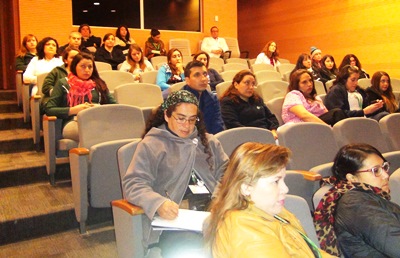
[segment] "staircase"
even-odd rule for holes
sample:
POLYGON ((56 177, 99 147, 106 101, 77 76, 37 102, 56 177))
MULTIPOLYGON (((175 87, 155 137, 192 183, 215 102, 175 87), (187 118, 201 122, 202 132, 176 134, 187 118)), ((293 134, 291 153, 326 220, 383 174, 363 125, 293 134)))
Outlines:
MULTIPOLYGON (((16 92, 12 90, 0 90, 0 246, 11 243, 57 233, 72 229, 79 228, 75 217, 70 176, 69 165, 62 165, 57 167, 56 180, 56 186, 49 185, 49 178, 46 172, 43 144, 40 151, 36 149, 32 139, 33 133, 29 124, 23 122, 22 108, 18 106, 16 99, 16 92)), ((111 209, 91 209, 89 213, 89 225, 112 220, 111 209)))

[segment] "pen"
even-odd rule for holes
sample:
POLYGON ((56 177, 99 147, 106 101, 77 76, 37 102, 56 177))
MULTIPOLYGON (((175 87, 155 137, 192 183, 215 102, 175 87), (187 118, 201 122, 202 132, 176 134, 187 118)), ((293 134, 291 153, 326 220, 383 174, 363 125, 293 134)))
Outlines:
POLYGON ((170 196, 167 190, 165 190, 166 197, 170 200, 171 200, 170 196))

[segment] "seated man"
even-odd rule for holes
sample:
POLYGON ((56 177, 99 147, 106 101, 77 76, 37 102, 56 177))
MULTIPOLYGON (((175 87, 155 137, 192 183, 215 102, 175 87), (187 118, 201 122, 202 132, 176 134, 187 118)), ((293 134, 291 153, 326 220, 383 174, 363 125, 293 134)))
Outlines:
POLYGON ((228 158, 218 140, 212 135, 206 133, 197 98, 188 91, 181 90, 172 93, 158 108, 149 121, 142 140, 138 145, 126 174, 122 181, 124 192, 128 201, 143 208, 147 217, 143 221, 143 241, 145 248, 159 247, 163 258, 174 257, 178 254, 188 258, 187 252, 191 255, 201 253, 203 248, 202 234, 188 231, 162 230, 154 230, 150 223, 156 214, 167 220, 175 219, 178 215, 180 208, 195 210, 205 210, 211 198, 211 195, 220 179, 228 162, 228 158))
POLYGON ((210 56, 211 57, 218 57, 216 58, 223 56, 224 52, 228 51, 230 49, 229 48, 224 38, 218 37, 219 33, 219 31, 218 27, 214 26, 212 26, 210 32, 211 30, 211 37, 205 37, 202 42, 201 49, 202 51, 207 52, 210 56))
POLYGON ((80 32, 76 31, 72 31, 69 36, 69 41, 68 43, 64 45, 59 47, 58 52, 59 55, 62 55, 64 51, 67 47, 69 47, 73 49, 77 49, 81 52, 91 53, 90 52, 90 51, 86 49, 86 48, 82 43, 82 36, 80 32))
POLYGON ((186 84, 182 89, 186 90, 194 94, 199 101, 199 107, 203 115, 206 128, 208 133, 215 134, 219 132, 224 130, 224 124, 222 118, 219 102, 217 98, 214 94, 207 90, 208 82, 208 74, 206 66, 202 62, 198 61, 192 61, 187 64, 184 72, 186 84))
POLYGON ((97 48, 101 46, 101 38, 93 35, 91 35, 91 30, 89 25, 87 24, 81 24, 78 30, 81 33, 82 37, 82 45, 90 51, 90 52, 95 53, 97 48))

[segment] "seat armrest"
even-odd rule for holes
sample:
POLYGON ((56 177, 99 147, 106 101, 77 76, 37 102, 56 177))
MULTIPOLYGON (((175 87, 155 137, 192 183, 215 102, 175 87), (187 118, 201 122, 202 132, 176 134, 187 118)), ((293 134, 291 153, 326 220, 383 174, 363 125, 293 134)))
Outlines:
POLYGON ((132 216, 145 214, 144 213, 144 210, 140 207, 132 204, 127 201, 128 200, 123 199, 119 200, 115 200, 111 203, 113 207, 117 207, 123 210, 132 216))
POLYGON ((31 116, 33 135, 33 140, 35 145, 39 145, 40 141, 40 115, 40 107, 41 99, 42 99, 40 95, 36 95, 31 97, 30 106, 31 116))
POLYGON ((88 155, 89 155, 89 149, 85 148, 74 148, 69 151, 70 155, 73 154, 75 154, 79 156, 88 155))
POLYGON ((315 172, 303 170, 290 170, 301 174, 302 174, 304 178, 305 179, 309 181, 320 181, 322 178, 323 177, 319 174, 315 172))

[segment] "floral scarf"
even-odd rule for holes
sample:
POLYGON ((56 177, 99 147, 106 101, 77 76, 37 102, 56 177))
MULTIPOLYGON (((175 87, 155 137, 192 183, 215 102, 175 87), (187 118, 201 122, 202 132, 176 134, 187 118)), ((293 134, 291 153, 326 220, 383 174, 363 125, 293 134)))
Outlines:
POLYGON ((95 88, 96 84, 93 80, 83 80, 78 78, 78 77, 71 73, 69 73, 68 78, 68 83, 70 87, 67 98, 70 107, 77 106, 75 105, 83 104, 85 101, 85 96, 89 97, 88 98, 89 103, 91 103, 92 99, 92 95, 91 91, 95 88))
POLYGON ((328 178, 323 179, 322 186, 327 185, 332 185, 332 188, 327 192, 319 203, 314 213, 314 222, 321 248, 332 255, 340 256, 340 252, 338 247, 336 235, 334 231, 335 216, 337 205, 339 200, 344 194, 353 189, 362 189, 366 191, 372 192, 380 196, 385 199, 390 200, 390 194, 377 187, 362 183, 352 183, 348 181, 341 181, 332 176, 328 178))

